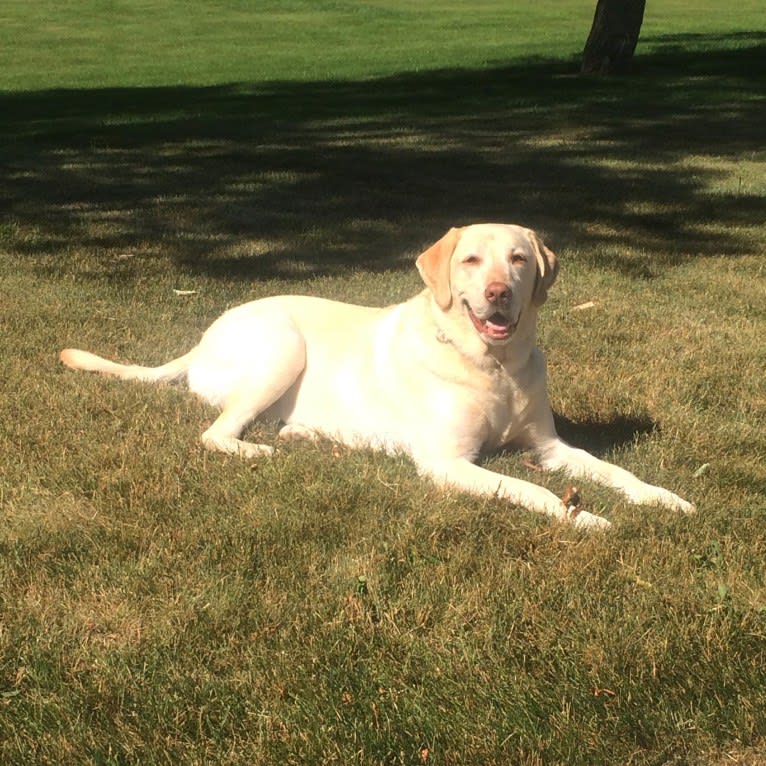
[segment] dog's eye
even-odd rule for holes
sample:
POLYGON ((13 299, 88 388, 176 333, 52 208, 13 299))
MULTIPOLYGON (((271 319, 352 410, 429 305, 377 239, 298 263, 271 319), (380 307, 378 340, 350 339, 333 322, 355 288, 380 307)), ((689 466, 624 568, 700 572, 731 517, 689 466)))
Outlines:
POLYGON ((463 264, 472 265, 477 265, 482 261, 478 255, 468 255, 462 260, 463 264))
POLYGON ((515 265, 519 265, 527 262, 527 258, 525 255, 518 253, 512 253, 511 258, 511 264, 515 265))

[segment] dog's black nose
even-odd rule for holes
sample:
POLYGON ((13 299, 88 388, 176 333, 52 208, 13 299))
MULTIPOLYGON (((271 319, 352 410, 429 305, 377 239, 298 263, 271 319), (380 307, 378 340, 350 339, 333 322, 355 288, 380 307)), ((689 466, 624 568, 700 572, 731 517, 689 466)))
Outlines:
POLYGON ((512 293, 509 285, 499 282, 491 282, 485 289, 484 294, 486 299, 493 304, 510 300, 512 293))

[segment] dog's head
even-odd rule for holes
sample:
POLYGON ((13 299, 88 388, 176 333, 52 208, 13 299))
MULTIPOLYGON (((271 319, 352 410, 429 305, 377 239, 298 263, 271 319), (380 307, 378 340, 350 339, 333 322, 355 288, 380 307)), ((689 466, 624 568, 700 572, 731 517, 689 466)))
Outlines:
POLYGON ((439 308, 445 312, 465 314, 485 344, 500 345, 509 341, 527 311, 545 303, 548 288, 554 283, 558 269, 556 257, 533 230, 514 225, 496 224, 478 224, 451 230, 418 257, 416 265, 439 308))

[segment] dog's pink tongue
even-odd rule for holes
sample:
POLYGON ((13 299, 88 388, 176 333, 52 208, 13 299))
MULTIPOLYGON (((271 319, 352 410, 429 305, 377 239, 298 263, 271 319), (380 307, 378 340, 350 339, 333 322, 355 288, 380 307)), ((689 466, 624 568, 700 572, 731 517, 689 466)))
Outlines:
POLYGON ((488 336, 493 339, 500 339, 508 337, 509 333, 509 324, 497 324, 488 319, 485 322, 485 331, 488 336))

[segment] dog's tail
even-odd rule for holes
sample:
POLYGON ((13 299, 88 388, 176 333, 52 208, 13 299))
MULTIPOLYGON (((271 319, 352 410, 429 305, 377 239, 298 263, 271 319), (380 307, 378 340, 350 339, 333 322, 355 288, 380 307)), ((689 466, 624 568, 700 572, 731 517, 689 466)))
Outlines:
POLYGON ((67 348, 60 352, 59 358, 68 367, 81 370, 97 372, 127 380, 136 380, 148 382, 169 382, 177 379, 185 374, 194 355, 195 349, 182 356, 157 367, 121 364, 98 356, 92 353, 79 349, 67 348))

